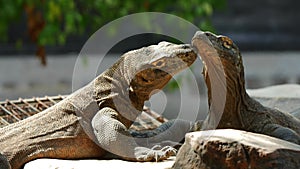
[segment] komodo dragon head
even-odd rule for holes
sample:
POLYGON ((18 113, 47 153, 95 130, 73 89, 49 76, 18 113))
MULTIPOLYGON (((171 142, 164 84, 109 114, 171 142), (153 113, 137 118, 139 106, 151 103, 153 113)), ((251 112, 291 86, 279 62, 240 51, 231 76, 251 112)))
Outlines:
POLYGON ((162 42, 157 45, 153 45, 130 51, 122 55, 120 59, 108 69, 104 72, 95 80, 94 85, 96 93, 96 100, 104 106, 108 105, 111 106, 113 105, 118 106, 117 110, 125 110, 124 106, 123 106, 126 101, 126 109, 131 109, 124 112, 133 112, 134 109, 140 111, 143 109, 144 103, 147 100, 155 93, 164 87, 175 74, 188 67, 196 60, 197 56, 190 45, 186 44, 174 44, 166 42, 162 42), (114 103, 109 102, 112 98, 114 103))
POLYGON ((243 67, 242 58, 239 49, 235 43, 228 37, 222 35, 218 35, 218 36, 212 33, 208 32, 204 32, 198 31, 195 35, 192 41, 193 45, 198 45, 200 50, 199 52, 204 63, 206 69, 209 68, 213 68, 220 69, 224 70, 226 75, 239 75, 239 73, 243 73, 244 71, 243 67))
POLYGON ((232 126, 233 123, 237 126, 240 125, 241 118, 240 112, 240 108, 247 95, 245 88, 244 69, 240 52, 237 46, 231 39, 227 37, 222 35, 218 36, 209 32, 204 32, 198 31, 194 36, 192 40, 192 46, 196 48, 197 52, 199 53, 204 64, 203 73, 208 90, 208 101, 210 109, 211 118, 215 120, 214 125, 217 125, 219 123, 218 127, 232 126), (222 125, 221 122, 227 123, 222 125))
POLYGON ((148 96, 158 89, 162 89, 175 74, 190 66, 196 59, 197 55, 195 53, 192 49, 190 45, 186 44, 181 44, 179 45, 166 42, 161 42, 161 43, 129 52, 125 54, 124 65, 128 65, 127 72, 127 79, 129 79, 130 87, 133 91, 139 95, 143 95, 144 94, 148 96))

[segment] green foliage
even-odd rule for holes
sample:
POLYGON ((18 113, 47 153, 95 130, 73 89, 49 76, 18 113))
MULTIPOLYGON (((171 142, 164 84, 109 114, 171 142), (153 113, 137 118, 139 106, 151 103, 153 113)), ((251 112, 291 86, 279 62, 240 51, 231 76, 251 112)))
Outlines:
POLYGON ((21 14, 22 8, 22 3, 19 1, 21 0, 13 1, 0 0, 0 39, 3 40, 7 40, 8 37, 6 36, 8 28, 8 26, 11 22, 12 21, 16 20, 21 14))
MULTIPOLYGON (((27 15, 27 22, 37 22, 38 19, 34 18, 35 19, 29 18, 35 15, 29 15, 30 11, 25 12, 25 8, 31 7, 36 13, 41 13, 43 26, 35 30, 37 37, 36 41, 37 45, 64 45, 67 37, 71 35, 79 35, 85 33, 92 33, 108 22, 125 15, 140 12, 147 12, 147 11, 168 13, 176 15, 194 23, 200 21, 198 24, 201 29, 209 30, 213 31, 210 21, 210 17, 215 9, 221 8, 225 6, 225 0, 166 0, 162 1, 154 0, 128 0, 124 1, 110 0, 0 0, 0 39, 6 41, 7 39, 7 31, 11 23, 18 20, 23 15, 27 15)), ((112 30, 112 33, 118 30, 112 30)), ((34 32, 31 36, 35 36, 34 32)), ((19 46, 22 43, 18 42, 19 46)))

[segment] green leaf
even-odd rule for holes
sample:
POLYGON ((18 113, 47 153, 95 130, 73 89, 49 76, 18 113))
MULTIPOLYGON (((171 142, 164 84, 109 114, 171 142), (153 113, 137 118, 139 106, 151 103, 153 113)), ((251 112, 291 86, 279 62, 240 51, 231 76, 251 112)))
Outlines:
POLYGON ((73 13, 70 12, 66 14, 65 19, 65 32, 68 33, 73 33, 75 30, 75 24, 74 26, 75 22, 75 17, 73 13))
POLYGON ((52 45, 56 44, 57 41, 56 40, 58 33, 59 35, 59 31, 60 33, 58 25, 52 24, 47 24, 41 32, 39 36, 38 43, 39 44, 44 46, 45 45, 52 45))
POLYGON ((60 6, 56 3, 54 2, 56 1, 49 1, 48 4, 48 21, 53 22, 56 20, 58 20, 61 16, 61 11, 60 6))
POLYGON ((208 31, 215 32, 215 30, 212 25, 210 20, 207 19, 205 20, 202 22, 201 21, 200 28, 203 30, 208 31))
POLYGON ((211 5, 211 3, 210 5, 207 1, 205 4, 204 2, 202 7, 206 15, 210 15, 208 16, 212 15, 213 11, 213 7, 211 5))

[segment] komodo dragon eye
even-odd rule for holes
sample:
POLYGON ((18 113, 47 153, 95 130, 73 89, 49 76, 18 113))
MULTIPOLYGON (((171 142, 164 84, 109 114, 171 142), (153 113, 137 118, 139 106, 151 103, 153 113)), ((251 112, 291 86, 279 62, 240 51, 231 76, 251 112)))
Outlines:
POLYGON ((226 40, 224 43, 223 41, 223 46, 228 49, 231 49, 232 47, 226 40))
POLYGON ((151 64, 157 67, 161 67, 165 66, 166 63, 164 61, 160 60, 157 61, 151 64))
POLYGON ((233 43, 229 38, 225 37, 221 37, 221 40, 223 44, 222 43, 223 47, 225 47, 227 49, 231 49, 233 44, 233 43))

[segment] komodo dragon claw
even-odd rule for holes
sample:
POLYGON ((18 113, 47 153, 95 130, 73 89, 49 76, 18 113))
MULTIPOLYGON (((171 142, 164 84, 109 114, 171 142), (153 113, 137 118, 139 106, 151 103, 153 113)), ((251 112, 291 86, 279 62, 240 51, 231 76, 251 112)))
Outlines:
POLYGON ((138 147, 135 149, 137 153, 136 152, 136 156, 139 162, 140 161, 154 161, 156 162, 164 160, 172 156, 176 155, 177 151, 176 149, 170 146, 166 146, 162 148, 161 147, 160 145, 155 145, 150 149, 143 147, 138 147), (160 148, 162 149, 157 149, 160 148))

